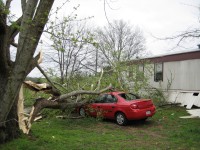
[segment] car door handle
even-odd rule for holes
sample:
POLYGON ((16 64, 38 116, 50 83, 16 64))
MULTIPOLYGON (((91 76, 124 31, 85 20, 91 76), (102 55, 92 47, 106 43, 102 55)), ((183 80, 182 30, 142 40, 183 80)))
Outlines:
POLYGON ((100 108, 100 106, 97 106, 97 108, 100 108))
POLYGON ((112 108, 115 108, 115 106, 112 106, 112 108))

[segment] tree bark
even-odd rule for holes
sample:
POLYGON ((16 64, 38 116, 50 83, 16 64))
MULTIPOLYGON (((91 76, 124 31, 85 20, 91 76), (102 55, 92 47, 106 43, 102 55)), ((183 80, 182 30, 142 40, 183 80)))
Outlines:
POLYGON ((0 144, 16 138, 20 135, 20 132, 18 122, 17 108, 18 98, 15 99, 17 100, 15 100, 13 105, 10 110, 8 115, 5 121, 0 123, 0 144))

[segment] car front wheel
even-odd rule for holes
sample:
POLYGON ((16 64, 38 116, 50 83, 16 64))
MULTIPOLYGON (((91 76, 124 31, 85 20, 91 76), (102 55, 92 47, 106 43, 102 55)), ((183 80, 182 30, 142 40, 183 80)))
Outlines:
POLYGON ((80 116, 85 117, 86 115, 85 109, 81 107, 79 110, 79 112, 80 116))
POLYGON ((118 125, 119 125, 123 126, 127 124, 128 120, 127 120, 125 115, 122 113, 120 112, 116 114, 116 118, 115 118, 118 125))

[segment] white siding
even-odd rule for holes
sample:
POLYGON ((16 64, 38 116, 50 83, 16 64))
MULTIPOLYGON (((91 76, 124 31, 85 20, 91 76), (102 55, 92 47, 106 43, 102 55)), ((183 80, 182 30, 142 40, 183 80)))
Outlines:
MULTIPOLYGON (((163 67, 163 81, 161 82, 155 82, 154 80, 154 76, 152 75, 149 81, 151 86, 158 88, 167 89, 168 81, 169 80, 173 79, 170 89, 184 91, 188 90, 189 91, 200 91, 200 59, 195 59, 191 60, 178 61, 170 62, 164 62, 163 67)), ((152 67, 154 67, 154 64, 151 64, 152 67)))

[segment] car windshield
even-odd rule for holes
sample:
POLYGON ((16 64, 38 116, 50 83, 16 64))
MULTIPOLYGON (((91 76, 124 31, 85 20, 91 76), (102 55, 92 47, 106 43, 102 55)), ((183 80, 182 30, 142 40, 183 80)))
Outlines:
POLYGON ((120 96, 126 100, 128 101, 133 100, 141 98, 140 97, 131 93, 122 93, 118 95, 120 96))

